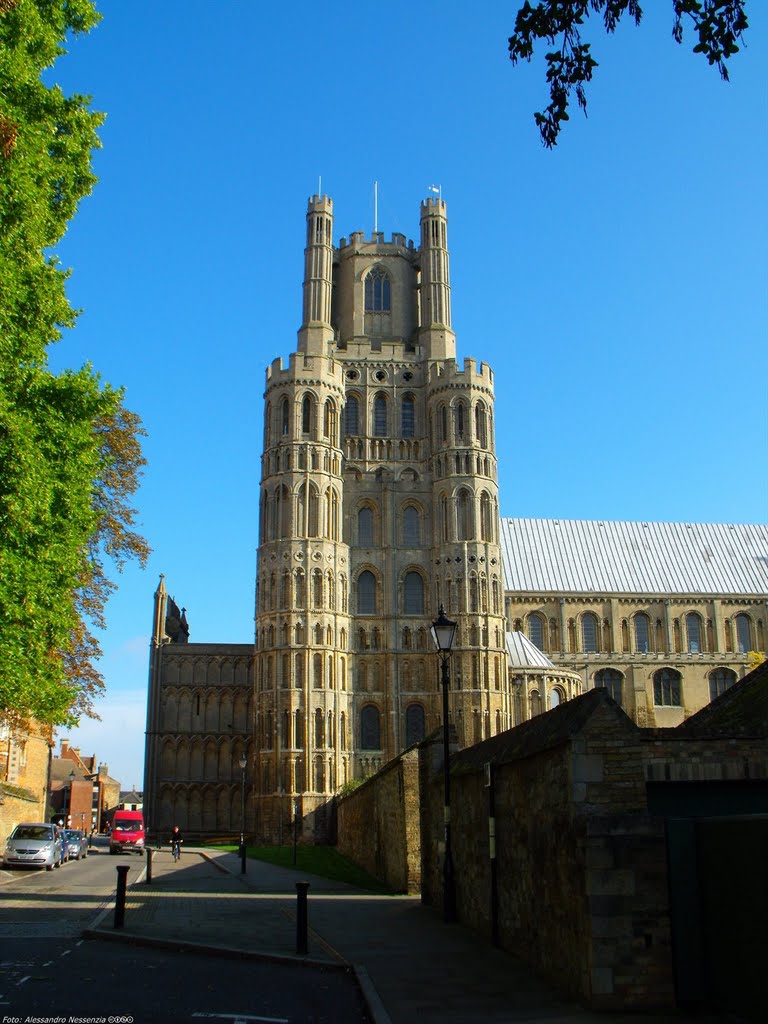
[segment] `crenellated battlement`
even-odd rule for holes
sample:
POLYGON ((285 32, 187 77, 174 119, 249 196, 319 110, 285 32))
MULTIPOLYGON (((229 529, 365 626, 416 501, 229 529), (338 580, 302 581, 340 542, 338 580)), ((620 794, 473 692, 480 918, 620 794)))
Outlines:
POLYGON ((325 194, 320 195, 314 194, 308 200, 308 212, 313 211, 320 211, 333 214, 333 199, 325 194))
POLYGON ((490 365, 482 361, 478 370, 475 358, 467 357, 464 361, 463 369, 459 368, 456 360, 449 359, 437 361, 430 363, 428 371, 428 383, 431 388, 442 387, 454 385, 463 387, 476 386, 492 390, 494 385, 494 376, 490 365))
POLYGON ((446 202, 441 198, 433 197, 429 197, 421 201, 421 216, 446 216, 446 202))
POLYGON ((339 241, 338 252, 348 255, 344 250, 352 250, 356 252, 371 253, 383 253, 390 251, 397 253, 403 250, 416 251, 415 242, 401 233, 394 231, 390 241, 385 241, 384 232, 372 232, 369 239, 364 231, 358 231, 350 234, 349 238, 343 237, 339 241))
POLYGON ((283 357, 277 357, 266 369, 266 387, 271 388, 278 384, 289 382, 294 380, 308 382, 315 381, 321 376, 330 383, 342 386, 342 366, 337 360, 330 356, 311 355, 298 352, 290 353, 288 367, 284 365, 283 357))

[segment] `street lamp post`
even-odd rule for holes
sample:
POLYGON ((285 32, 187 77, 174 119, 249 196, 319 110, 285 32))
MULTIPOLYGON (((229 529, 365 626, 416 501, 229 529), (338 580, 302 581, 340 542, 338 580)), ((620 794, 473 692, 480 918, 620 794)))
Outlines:
POLYGON ((66 827, 74 827, 73 812, 72 808, 73 806, 73 786, 76 776, 74 769, 72 769, 69 775, 69 792, 68 811, 66 821, 66 827))
POLYGON ((455 877, 451 840, 451 811, 450 788, 448 696, 449 680, 448 663, 457 628, 457 622, 448 619, 441 604, 438 616, 431 625, 431 634, 441 661, 441 678, 443 705, 444 834, 443 889, 443 913, 445 922, 453 922, 457 921, 455 877))
POLYGON ((239 765, 241 769, 241 819, 239 852, 241 861, 241 873, 246 873, 246 856, 245 833, 245 790, 247 759, 244 753, 239 760, 239 765))

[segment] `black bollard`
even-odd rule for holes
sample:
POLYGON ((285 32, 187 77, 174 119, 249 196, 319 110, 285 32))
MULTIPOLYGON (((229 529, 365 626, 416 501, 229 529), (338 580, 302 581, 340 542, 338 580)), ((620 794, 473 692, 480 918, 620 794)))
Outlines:
POLYGON ((297 927, 296 950, 297 954, 304 955, 308 953, 308 942, 307 938, 308 928, 308 919, 307 894, 311 883, 305 882, 296 882, 297 898, 297 908, 296 917, 297 927))
POLYGON ((117 875, 117 882, 115 912, 114 925, 115 928, 122 928, 124 924, 127 882, 127 876, 129 869, 129 865, 120 865, 116 867, 117 875))
POLYGON ((146 884, 152 884, 152 858, 153 852, 151 847, 147 847, 146 850, 147 859, 146 872, 146 876, 145 880, 146 884))

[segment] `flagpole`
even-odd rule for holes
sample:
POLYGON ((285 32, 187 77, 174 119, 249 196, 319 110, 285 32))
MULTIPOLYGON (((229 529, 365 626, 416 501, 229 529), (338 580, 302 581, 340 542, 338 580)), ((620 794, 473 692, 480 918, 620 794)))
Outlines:
POLYGON ((378 232, 378 183, 376 179, 374 182, 374 233, 378 232))

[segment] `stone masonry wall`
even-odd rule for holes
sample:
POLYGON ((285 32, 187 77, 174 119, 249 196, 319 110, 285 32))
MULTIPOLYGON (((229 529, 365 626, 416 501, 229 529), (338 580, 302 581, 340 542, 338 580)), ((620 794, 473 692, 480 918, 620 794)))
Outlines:
MULTIPOLYGON (((665 818, 648 813, 647 783, 745 779, 748 783, 768 777, 764 739, 695 738, 667 730, 637 730, 616 705, 606 701, 572 732, 551 746, 504 760, 504 744, 477 748, 476 756, 458 755, 451 776, 451 821, 459 919, 491 940, 494 903, 499 946, 520 957, 557 987, 597 1010, 670 1010, 676 1005, 672 940, 665 818), (501 751, 490 772, 495 804, 497 882, 494 894, 488 834, 489 780, 482 757, 501 751)), ((403 859, 404 837, 420 823, 422 901, 439 907, 442 900, 442 861, 444 849, 442 748, 437 733, 408 754, 418 753, 419 807, 410 799, 417 785, 400 790, 400 761, 394 761, 360 788, 339 818, 339 848, 380 878, 394 879, 396 855, 403 859)))
MULTIPOLYGON (((599 708, 582 731, 571 741, 528 757, 493 766, 497 865, 496 913, 499 945, 523 959, 558 987, 583 999, 596 1009, 672 1006, 674 1000, 663 822, 646 815, 642 750, 635 730, 621 727, 627 721, 609 706, 599 708)), ((489 790, 482 764, 475 769, 451 775, 452 832, 459 919, 491 938, 493 897, 488 832, 489 790)), ((425 799, 421 819, 427 830, 422 851, 425 892, 430 902, 441 902, 442 826, 442 774, 422 764, 425 799)))
POLYGON ((420 890, 420 853, 418 775, 418 749, 411 748, 387 764, 380 772, 337 803, 337 849, 396 891, 414 893, 420 890))

